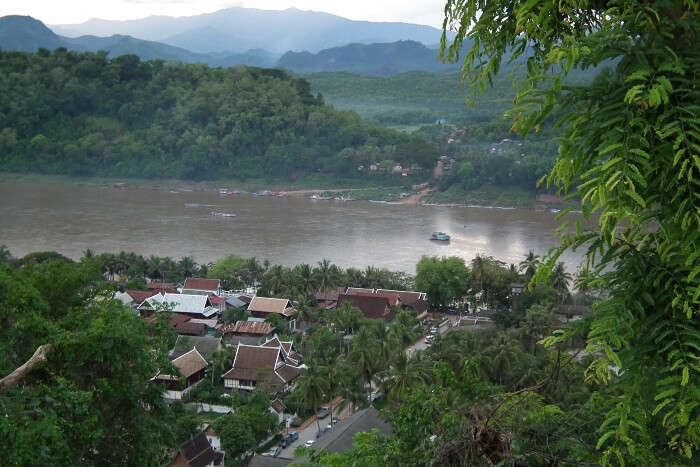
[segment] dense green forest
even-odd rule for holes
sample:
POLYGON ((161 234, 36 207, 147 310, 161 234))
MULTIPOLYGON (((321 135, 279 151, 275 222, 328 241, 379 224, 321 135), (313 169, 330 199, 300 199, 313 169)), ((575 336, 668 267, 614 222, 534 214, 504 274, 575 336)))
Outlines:
POLYGON ((197 179, 240 178, 265 175, 286 176, 316 172, 353 176, 358 166, 374 162, 392 161, 408 166, 414 163, 427 168, 434 166, 437 150, 422 138, 365 123, 355 113, 338 111, 324 105, 321 95, 312 95, 307 80, 291 77, 282 70, 239 67, 220 69, 194 64, 166 64, 161 60, 141 61, 131 54, 109 60, 104 53, 76 53, 60 48, 53 52, 42 50, 36 53, 0 52, 0 166, 3 170, 82 175, 106 175, 197 179))

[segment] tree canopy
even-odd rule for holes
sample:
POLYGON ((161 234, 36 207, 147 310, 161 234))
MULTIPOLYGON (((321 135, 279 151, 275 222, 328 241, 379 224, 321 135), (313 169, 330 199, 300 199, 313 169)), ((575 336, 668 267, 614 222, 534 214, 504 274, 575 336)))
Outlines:
POLYGON ((437 149, 422 138, 364 123, 355 113, 338 111, 323 104, 322 95, 312 96, 308 81, 288 75, 284 70, 248 67, 212 68, 199 64, 166 63, 161 60, 141 61, 134 54, 108 59, 105 53, 77 53, 60 48, 52 52, 41 50, 36 53, 0 51, 0 168, 4 170, 61 174, 202 179, 284 176, 322 172, 336 175, 359 176, 358 166, 389 160, 431 168, 437 156, 437 149))
MULTIPOLYGON (((513 110, 514 128, 524 134, 539 129, 545 120, 560 110, 559 126, 563 129, 557 162, 547 181, 569 197, 580 199, 583 217, 597 219, 597 229, 587 229, 578 221, 575 233, 562 235, 562 247, 548 256, 537 277, 543 281, 565 247, 584 248, 590 273, 580 282, 610 290, 609 297, 595 308, 586 351, 599 357, 589 368, 588 379, 611 382, 619 391, 611 400, 598 446, 604 453, 603 461, 630 459, 643 463, 654 463, 651 451, 656 444, 664 444, 690 458, 700 443, 700 409, 698 381, 700 338, 700 201, 698 197, 700 164, 700 91, 698 87, 700 20, 698 2, 657 0, 642 2, 627 0, 501 1, 447 0, 444 27, 458 30, 451 46, 443 35, 443 55, 457 62, 463 40, 473 43, 463 58, 463 75, 477 92, 484 89, 505 62, 521 60, 527 75, 519 81, 513 110), (601 68, 593 82, 586 85, 563 85, 563 80, 571 70, 601 68), (612 366, 619 368, 619 376, 612 375, 612 366)), ((566 335, 550 340, 550 344, 566 339, 566 335)))

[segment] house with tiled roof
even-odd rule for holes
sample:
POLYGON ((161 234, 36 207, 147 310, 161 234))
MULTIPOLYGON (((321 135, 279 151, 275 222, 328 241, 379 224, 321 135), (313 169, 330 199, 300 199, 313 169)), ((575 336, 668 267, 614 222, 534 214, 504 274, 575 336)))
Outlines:
POLYGON ((166 390, 164 395, 167 399, 178 400, 200 381, 204 378, 208 364, 206 360, 194 346, 191 350, 183 354, 172 360, 172 364, 179 372, 181 376, 160 373, 153 378, 153 381, 166 387, 166 390))
POLYGON ((153 312, 164 309, 164 308, 175 313, 183 314, 194 318, 209 319, 217 316, 220 311, 218 307, 213 306, 208 296, 204 295, 182 294, 157 294, 144 300, 138 308, 139 312, 142 316, 150 316, 153 312))
POLYGON ((301 355, 296 352, 293 346, 293 341, 281 341, 276 334, 273 338, 269 339, 261 345, 267 347, 280 347, 284 353, 287 361, 291 363, 296 366, 300 364, 302 359, 301 355))
POLYGON ((256 296, 253 298, 248 306, 247 311, 251 313, 254 317, 265 318, 272 314, 276 314, 290 320, 294 312, 291 303, 288 299, 270 298, 256 296))
POLYGON ((225 387, 237 390, 253 391, 259 384, 268 383, 273 386, 279 385, 284 392, 290 390, 293 382, 299 374, 299 369, 287 355, 280 345, 276 346, 256 346, 240 344, 237 348, 232 367, 223 377, 225 387))
POLYGON ((211 444, 206 432, 202 431, 180 446, 173 459, 170 465, 178 467, 212 467, 224 465, 224 453, 216 450, 211 444))
POLYGON ((238 344, 240 343, 257 345, 263 342, 273 334, 275 328, 269 322, 261 321, 237 321, 224 326, 221 330, 223 336, 227 343, 238 344))
POLYGON ((181 292, 185 294, 204 295, 214 295, 218 296, 221 295, 221 284, 219 279, 187 278, 181 292))
POLYGON ((369 295, 363 295, 341 294, 338 300, 338 306, 340 306, 344 303, 348 303, 353 306, 361 310, 365 318, 372 319, 383 319, 387 322, 393 320, 394 316, 393 312, 391 310, 389 299, 383 296, 369 295))
POLYGON ((176 340, 173 349, 170 350, 169 355, 170 360, 175 359, 195 348, 207 361, 212 362, 214 354, 222 349, 222 339, 218 337, 200 336, 191 336, 179 335, 176 340))
POLYGON ((375 294, 382 296, 386 294, 397 295, 399 298, 399 305, 403 308, 409 308, 421 312, 426 311, 428 307, 427 296, 426 292, 405 291, 382 289, 375 290, 375 294))

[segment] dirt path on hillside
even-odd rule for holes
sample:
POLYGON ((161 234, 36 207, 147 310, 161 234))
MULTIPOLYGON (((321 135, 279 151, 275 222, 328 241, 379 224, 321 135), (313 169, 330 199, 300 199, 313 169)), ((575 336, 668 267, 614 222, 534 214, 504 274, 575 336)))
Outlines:
POLYGON ((416 205, 420 203, 421 198, 430 192, 431 192, 431 189, 427 188, 426 188, 422 190, 421 191, 401 200, 402 203, 408 205, 416 205))

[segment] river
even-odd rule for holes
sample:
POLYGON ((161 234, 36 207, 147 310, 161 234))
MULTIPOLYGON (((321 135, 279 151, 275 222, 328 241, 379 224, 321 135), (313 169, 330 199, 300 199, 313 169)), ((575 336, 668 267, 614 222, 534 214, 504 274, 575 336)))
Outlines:
MULTIPOLYGON (((155 191, 150 189, 98 187, 41 183, 0 183, 0 244, 5 244, 16 258, 34 251, 53 250, 77 260, 88 247, 97 252, 133 251, 148 256, 153 255, 174 257, 191 256, 199 263, 208 262, 232 253, 246 257, 254 256, 278 264, 316 263, 325 257, 339 266, 364 268, 367 264, 415 274, 415 265, 422 255, 459 256, 468 262, 477 254, 491 255, 507 263, 519 263, 531 248, 540 256, 557 243, 553 233, 559 223, 552 212, 546 211, 387 205, 365 202, 316 201, 303 197, 256 197, 249 195, 222 196, 212 191, 155 191), (429 237, 432 231, 443 231, 451 235, 451 241, 446 244, 430 241, 429 237), (212 212, 233 213, 235 217, 213 216, 212 212)), ((570 273, 575 271, 581 255, 569 252, 562 258, 570 273)))

